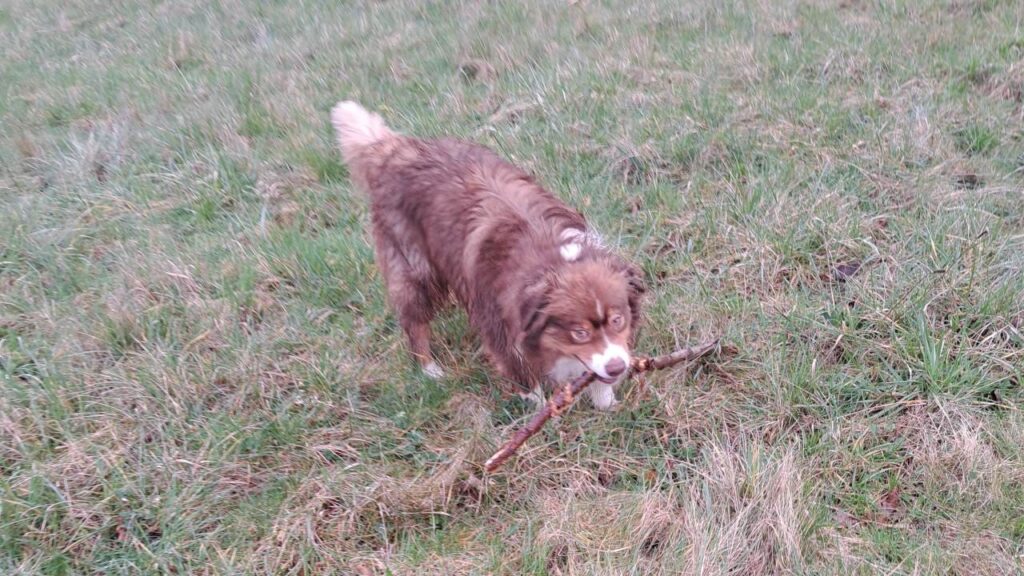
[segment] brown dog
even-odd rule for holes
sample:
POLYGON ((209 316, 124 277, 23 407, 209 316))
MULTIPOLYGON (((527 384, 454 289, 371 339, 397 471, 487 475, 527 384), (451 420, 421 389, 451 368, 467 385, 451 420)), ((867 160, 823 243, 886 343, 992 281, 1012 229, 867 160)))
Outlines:
POLYGON ((533 178, 480 145, 450 139, 424 140, 401 135, 389 129, 381 118, 353 102, 340 102, 331 112, 341 151, 356 186, 370 197, 376 258, 386 282, 391 305, 424 372, 435 378, 443 375, 430 353, 430 323, 437 309, 453 295, 466 310, 472 327, 480 333, 487 353, 500 372, 519 386, 520 394, 542 402, 541 384, 560 384, 591 369, 600 379, 588 388, 594 405, 603 410, 616 405, 614 387, 625 375, 630 362, 630 347, 639 317, 642 285, 638 271, 604 248, 587 228, 584 218, 537 184, 533 178))

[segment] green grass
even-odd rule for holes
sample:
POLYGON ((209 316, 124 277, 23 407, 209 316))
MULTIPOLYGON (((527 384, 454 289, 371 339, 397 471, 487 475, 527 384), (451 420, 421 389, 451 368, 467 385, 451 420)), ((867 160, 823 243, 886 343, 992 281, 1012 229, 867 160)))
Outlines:
POLYGON ((1013 1, 451 3, 102 3, 11 0, 0 9, 0 549, 0 573, 11 574, 1000 574, 1024 572, 1024 392, 1024 9, 1013 1), (653 375, 644 387, 626 386, 623 411, 601 415, 582 405, 539 434, 499 474, 483 479, 479 463, 530 413, 520 400, 506 398, 459 311, 439 319, 435 345, 449 377, 434 383, 416 373, 386 302, 365 229, 367 203, 352 190, 326 121, 330 107, 341 98, 357 99, 409 134, 462 136, 487 144, 536 174, 645 271, 650 288, 639 351, 655 353, 719 334, 732 350, 694 368, 653 375))

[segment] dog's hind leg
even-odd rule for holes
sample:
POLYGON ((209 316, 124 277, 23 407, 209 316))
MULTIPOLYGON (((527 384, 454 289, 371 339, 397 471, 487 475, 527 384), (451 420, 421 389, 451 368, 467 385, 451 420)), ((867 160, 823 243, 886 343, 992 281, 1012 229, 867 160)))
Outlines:
POLYGON ((444 372, 433 358, 430 351, 431 331, 429 319, 422 318, 417 315, 408 313, 399 313, 399 321, 409 340, 411 352, 416 359, 424 373, 428 376, 436 379, 444 376, 444 372))
POLYGON ((437 379, 444 376, 443 371, 434 360, 430 351, 431 332, 430 323, 435 313, 435 294, 438 290, 433 286, 429 264, 425 257, 415 248, 400 249, 391 239, 384 235, 376 235, 376 244, 377 259, 387 286, 389 300, 408 339, 411 353, 427 376, 437 379))

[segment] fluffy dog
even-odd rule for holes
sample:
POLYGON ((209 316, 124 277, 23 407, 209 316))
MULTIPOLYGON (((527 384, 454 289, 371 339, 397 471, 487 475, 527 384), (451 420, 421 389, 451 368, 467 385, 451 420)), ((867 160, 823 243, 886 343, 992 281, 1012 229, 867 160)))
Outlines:
POLYGON ((430 353, 430 323, 437 309, 453 298, 466 309, 471 326, 479 333, 489 358, 504 377, 515 383, 521 396, 543 402, 542 387, 564 383, 590 369, 599 379, 587 389, 595 407, 608 410, 616 404, 614 388, 628 372, 632 340, 639 320, 643 285, 636 269, 604 247, 587 227, 584 218, 539 185, 532 177, 483 146, 452 139, 418 139, 390 130, 379 116, 348 100, 334 106, 331 116, 340 148, 354 184, 370 198, 376 259, 386 283, 389 298, 415 358, 428 376, 440 377, 444 374, 430 353))

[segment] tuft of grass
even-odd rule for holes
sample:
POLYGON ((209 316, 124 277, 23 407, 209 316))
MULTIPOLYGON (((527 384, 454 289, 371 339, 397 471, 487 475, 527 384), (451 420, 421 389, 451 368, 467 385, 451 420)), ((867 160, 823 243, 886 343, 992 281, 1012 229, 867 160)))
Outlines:
POLYGON ((958 148, 969 155, 976 155, 987 154, 996 148, 999 144, 999 138, 996 132, 982 125, 970 125, 955 132, 955 137, 958 148))
POLYGON ((98 4, 43 1, 0 7, 0 504, 0 572, 14 574, 146 573, 403 574, 1004 574, 1022 571, 1024 447, 1024 245, 1021 6, 1013 2, 652 2, 628 7, 601 3, 279 3, 205 6, 187 2, 98 4), (583 402, 537 436, 494 477, 482 477, 479 463, 530 414, 488 367, 462 312, 448 311, 436 321, 434 347, 448 377, 434 382, 417 373, 387 303, 366 230, 369 215, 334 147, 326 111, 342 97, 362 101, 403 133, 474 138, 535 173, 553 192, 581 209, 606 240, 643 268, 650 291, 638 351, 654 354, 718 334, 731 352, 624 387, 622 411, 597 414, 583 402))

